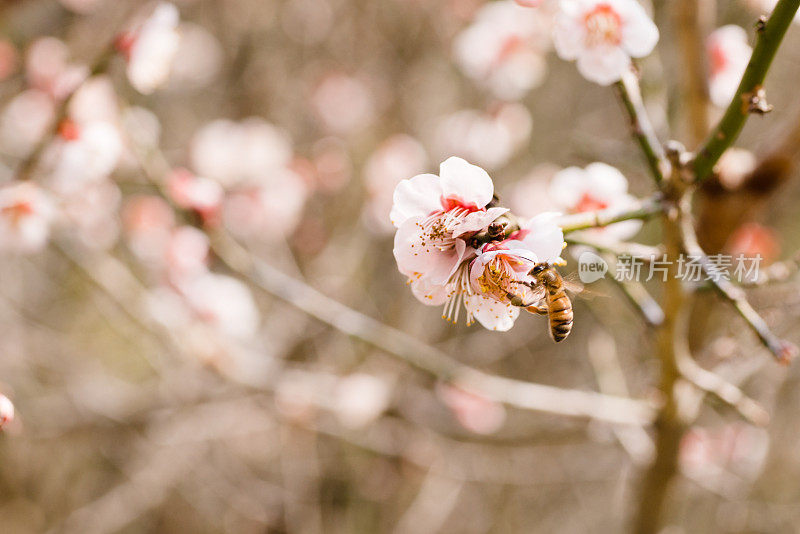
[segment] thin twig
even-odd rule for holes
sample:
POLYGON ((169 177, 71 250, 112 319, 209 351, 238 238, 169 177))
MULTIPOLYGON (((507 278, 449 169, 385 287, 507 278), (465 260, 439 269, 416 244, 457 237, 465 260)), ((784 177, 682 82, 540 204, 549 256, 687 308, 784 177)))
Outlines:
MULTIPOLYGON (((660 306, 641 283, 634 281, 627 281, 619 280, 615 277, 611 277, 612 282, 617 285, 627 299, 635 308, 648 326, 653 327, 658 327, 664 322, 664 312, 660 306)), ((617 258, 604 255, 605 261, 613 265, 617 258)))
POLYGON ((680 224, 682 243, 687 254, 696 258, 716 292, 726 300, 730 302, 741 316, 778 361, 783 364, 788 364, 793 357, 797 355, 798 349, 794 344, 781 339, 772 332, 764 320, 752 306, 746 298, 744 291, 725 278, 720 275, 718 267, 712 262, 699 245, 691 218, 683 216, 680 224))
POLYGON ((656 182, 661 183, 668 172, 669 165, 665 157, 663 148, 655 133, 643 103, 638 81, 634 72, 626 72, 621 80, 615 84, 618 94, 631 122, 632 131, 646 159, 651 172, 656 182))
POLYGON ((627 242, 608 242, 599 240, 595 240, 582 236, 578 237, 572 236, 566 236, 565 241, 571 245, 586 246, 592 248, 597 251, 617 256, 626 256, 647 262, 651 262, 653 259, 662 257, 664 253, 663 247, 645 245, 637 243, 627 242))
POLYGON ((710 175, 714 166, 722 155, 736 140, 751 112, 761 105, 765 104, 761 86, 786 32, 791 24, 800 4, 800 0, 779 0, 769 19, 763 26, 759 26, 757 42, 738 89, 724 115, 709 136, 704 146, 697 154, 693 164, 694 173, 697 181, 702 182, 710 175))
POLYGON ((641 200, 637 204, 621 209, 610 209, 566 215, 555 220, 565 233, 592 228, 607 226, 619 222, 635 219, 647 219, 663 211, 663 205, 660 194, 641 200))
POLYGON ((758 274, 754 280, 746 281, 742 281, 739 285, 746 286, 762 286, 774 283, 786 282, 800 271, 800 250, 790 259, 774 263, 763 269, 759 270, 758 274))

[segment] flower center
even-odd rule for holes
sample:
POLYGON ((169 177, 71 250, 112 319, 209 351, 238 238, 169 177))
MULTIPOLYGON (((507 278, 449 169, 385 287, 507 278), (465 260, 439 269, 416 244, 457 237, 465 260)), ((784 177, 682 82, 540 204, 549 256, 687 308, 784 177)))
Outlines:
POLYGON ((16 225, 24 218, 34 213, 33 205, 27 201, 21 201, 5 207, 0 210, 4 216, 10 218, 13 224, 16 225))
POLYGON ((433 247, 443 251, 452 250, 455 246, 455 239, 453 236, 453 231, 456 225, 462 221, 470 212, 468 209, 461 207, 457 207, 444 211, 436 211, 427 218, 419 223, 420 229, 420 235, 422 239, 422 246, 426 249, 433 247))
POLYGON ((710 68, 712 76, 716 75, 725 70, 729 61, 722 46, 716 45, 711 46, 709 51, 710 61, 710 68))
POLYGON ((622 20, 618 13, 608 4, 598 4, 594 9, 586 14, 584 18, 584 24, 587 32, 586 39, 586 44, 591 47, 602 45, 619 45, 622 39, 622 20))
POLYGON ((587 193, 586 192, 575 206, 573 210, 576 213, 580 213, 601 210, 608 208, 608 204, 606 202, 599 200, 587 193))
POLYGON ((455 196, 450 196, 448 197, 441 197, 440 202, 445 212, 457 209, 464 210, 468 213, 482 210, 474 203, 466 203, 461 199, 455 196))

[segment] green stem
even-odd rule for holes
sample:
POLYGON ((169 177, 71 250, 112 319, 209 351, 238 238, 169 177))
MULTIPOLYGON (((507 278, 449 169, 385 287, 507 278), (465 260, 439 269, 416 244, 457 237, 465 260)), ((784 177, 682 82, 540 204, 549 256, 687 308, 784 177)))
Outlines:
POLYGON ((623 209, 610 209, 566 215, 555 221, 562 229, 565 234, 571 232, 591 228, 607 226, 615 223, 633 219, 646 219, 656 214, 663 212, 663 204, 659 194, 643 200, 634 206, 623 209))
POLYGON ((762 85, 780 44, 800 5, 800 0, 780 0, 766 24, 759 29, 757 43, 736 93, 721 120, 711 133, 704 146, 697 154, 693 166, 697 181, 701 182, 709 176, 714 166, 721 156, 735 141, 742 129, 749 114, 748 100, 762 85))

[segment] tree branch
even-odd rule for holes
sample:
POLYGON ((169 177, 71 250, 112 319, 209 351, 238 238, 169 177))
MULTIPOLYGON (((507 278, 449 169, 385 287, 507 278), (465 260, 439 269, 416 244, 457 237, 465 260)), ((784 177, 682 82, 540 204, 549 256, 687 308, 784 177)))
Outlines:
POLYGON ((555 221, 565 233, 592 228, 607 226, 615 223, 633 219, 646 219, 663 211, 663 204, 660 194, 641 200, 635 205, 621 209, 610 209, 567 215, 561 217, 555 221))
POLYGON ((714 166, 721 156, 735 141, 742 129, 756 101, 762 98, 759 91, 782 40, 800 6, 800 0, 779 0, 768 21, 758 31, 758 39, 749 63, 734 97, 720 121, 711 133, 702 149, 697 153, 693 165, 693 169, 697 182, 703 182, 711 173, 714 166))
POLYGON ((663 148, 655 133, 643 103, 638 81, 634 72, 627 72, 615 86, 620 99, 630 120, 633 136, 637 141, 646 159, 652 175, 657 183, 661 183, 669 168, 663 148))

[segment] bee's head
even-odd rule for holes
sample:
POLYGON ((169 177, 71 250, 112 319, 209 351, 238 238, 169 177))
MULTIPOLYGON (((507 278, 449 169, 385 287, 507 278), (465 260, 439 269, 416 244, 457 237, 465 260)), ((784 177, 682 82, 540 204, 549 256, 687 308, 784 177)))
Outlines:
POLYGON ((548 264, 546 263, 538 263, 540 264, 536 264, 530 272, 531 274, 536 275, 541 273, 548 268, 548 264))

